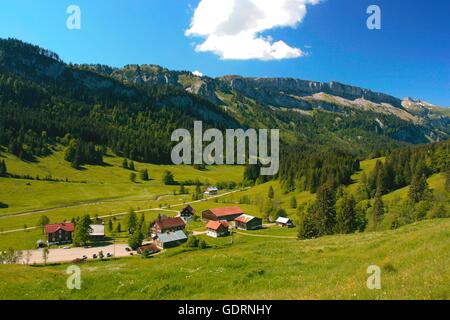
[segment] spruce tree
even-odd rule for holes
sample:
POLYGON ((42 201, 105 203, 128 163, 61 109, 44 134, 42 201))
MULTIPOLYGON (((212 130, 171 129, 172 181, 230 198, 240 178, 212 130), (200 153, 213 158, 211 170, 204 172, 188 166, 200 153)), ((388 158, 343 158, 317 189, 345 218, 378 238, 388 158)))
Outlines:
POLYGON ((131 161, 129 165, 129 169, 133 171, 135 171, 135 168, 134 161, 131 161))
POLYGON ((349 196, 344 194, 337 203, 336 208, 337 206, 336 215, 336 233, 346 234, 355 232, 357 230, 356 211, 355 207, 356 203, 353 196, 349 196))
POLYGON ((141 180, 146 181, 150 180, 149 179, 148 171, 147 169, 143 169, 141 172, 141 180))
POLYGON ((296 209, 297 207, 297 201, 295 196, 292 196, 290 202, 290 206, 292 209, 296 209))
POLYGON ((336 219, 335 204, 335 191, 331 183, 327 183, 319 187, 316 197, 315 212, 315 220, 317 224, 318 236, 332 234, 334 229, 336 219))
POLYGON ((138 219, 136 213, 133 211, 135 210, 130 209, 130 210, 126 217, 125 216, 125 221, 127 229, 127 231, 130 233, 128 234, 133 234, 138 228, 139 227, 138 223, 138 219))
POLYGON ((125 157, 122 164, 122 166, 124 169, 128 169, 129 168, 127 159, 125 157))
POLYGON ((380 185, 379 185, 375 194, 372 216, 373 230, 377 230, 383 218, 385 212, 384 208, 384 204, 382 198, 382 190, 380 185))
POLYGON ((90 215, 84 215, 76 225, 75 232, 74 230, 73 237, 73 244, 76 246, 82 246, 86 245, 89 241, 91 229, 90 226, 92 222, 89 216, 90 215))
POLYGON ((2 160, 0 163, 0 176, 4 177, 5 176, 7 175, 7 168, 5 160, 2 160))
POLYGON ((272 186, 270 186, 268 191, 268 195, 269 199, 274 199, 275 193, 274 195, 274 190, 272 186))
POLYGON ((431 192, 425 174, 421 174, 423 175, 415 175, 412 179, 408 195, 410 202, 414 204, 419 202, 423 200, 427 200, 430 198, 431 192))

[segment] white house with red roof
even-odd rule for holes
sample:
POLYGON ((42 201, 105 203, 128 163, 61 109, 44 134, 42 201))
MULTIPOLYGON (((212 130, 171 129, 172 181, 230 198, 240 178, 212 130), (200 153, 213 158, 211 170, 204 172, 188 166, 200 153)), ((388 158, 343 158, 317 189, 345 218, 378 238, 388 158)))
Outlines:
POLYGON ((210 220, 207 224, 206 229, 207 227, 207 236, 213 237, 216 238, 225 236, 229 235, 229 230, 230 224, 226 221, 214 221, 210 220))

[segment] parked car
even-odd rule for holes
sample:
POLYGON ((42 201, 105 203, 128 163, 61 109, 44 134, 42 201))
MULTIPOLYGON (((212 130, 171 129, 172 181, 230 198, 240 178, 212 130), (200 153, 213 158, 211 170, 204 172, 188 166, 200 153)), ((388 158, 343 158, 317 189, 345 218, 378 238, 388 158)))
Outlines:
POLYGON ((93 259, 97 259, 97 254, 93 254, 93 259))
POLYGON ((67 246, 62 249, 68 250, 72 248, 69 246, 67 246))
POLYGON ((109 258, 113 256, 112 255, 111 253, 107 253, 107 255, 105 255, 109 258))
POLYGON ((82 258, 84 259, 82 260, 87 260, 89 258, 85 255, 84 254, 82 258))
POLYGON ((127 247, 124 249, 128 252, 129 252, 133 251, 128 247, 127 247))

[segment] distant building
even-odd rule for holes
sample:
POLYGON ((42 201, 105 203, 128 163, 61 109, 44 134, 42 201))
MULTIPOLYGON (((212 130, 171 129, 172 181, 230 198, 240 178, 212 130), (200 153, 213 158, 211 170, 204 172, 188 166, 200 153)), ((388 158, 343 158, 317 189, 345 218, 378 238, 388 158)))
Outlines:
POLYGON ((152 231, 156 234, 161 233, 172 232, 185 229, 186 223, 181 217, 177 217, 173 218, 168 218, 162 219, 154 223, 152 227, 152 231))
POLYGON ((187 237, 183 230, 177 230, 179 231, 164 233, 158 233, 157 236, 157 240, 156 238, 155 243, 159 248, 163 249, 172 248, 180 245, 186 242, 187 242, 187 237))
POLYGON ((94 225, 90 225, 90 230, 89 235, 91 240, 104 240, 105 236, 105 229, 104 225, 100 224, 95 224, 97 225, 92 224, 94 225))
POLYGON ((226 221, 214 221, 210 220, 207 224, 206 229, 207 227, 207 234, 208 236, 216 238, 225 236, 229 235, 229 223, 226 221))
POLYGON ((202 219, 206 222, 211 220, 214 221, 221 221, 223 220, 228 221, 232 221, 236 218, 245 213, 243 211, 241 208, 235 206, 233 207, 229 207, 219 208, 209 209, 203 212, 202 215, 202 219))
POLYGON ((179 217, 180 217, 185 221, 190 221, 194 217, 195 213, 196 212, 194 208, 193 208, 189 205, 188 205, 179 212, 179 217))
POLYGON ((254 230, 261 229, 262 227, 262 219, 260 218, 244 214, 235 219, 235 226, 237 229, 246 230, 254 230))
POLYGON ((277 217, 276 224, 278 226, 285 227, 289 228, 294 227, 294 224, 291 219, 290 219, 286 217, 279 217, 278 219, 277 217))
POLYGON ((204 194, 208 196, 212 196, 217 195, 219 190, 217 189, 219 188, 213 187, 208 187, 204 193, 204 194))
POLYGON ((160 250, 156 244, 146 244, 148 245, 144 245, 138 248, 137 251, 138 254, 144 254, 147 250, 149 253, 150 254, 154 254, 159 252, 160 250))
POLYGON ((72 223, 59 223, 57 224, 51 224, 45 225, 44 229, 47 237, 47 241, 49 245, 62 244, 72 243, 72 235, 76 226, 72 223))

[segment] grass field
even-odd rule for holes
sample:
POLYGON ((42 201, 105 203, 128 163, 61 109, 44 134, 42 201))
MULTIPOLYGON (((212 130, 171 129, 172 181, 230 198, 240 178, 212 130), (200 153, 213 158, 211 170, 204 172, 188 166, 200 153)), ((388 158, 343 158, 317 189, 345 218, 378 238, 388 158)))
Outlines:
MULTIPOLYGON (((0 299, 450 299, 450 253, 449 249, 450 233, 450 219, 426 221, 407 226, 395 231, 326 237, 308 241, 301 241, 293 239, 274 239, 235 235, 232 246, 229 239, 206 239, 211 248, 205 250, 177 248, 150 259, 132 258, 100 262, 89 262, 81 266, 82 289, 71 291, 66 288, 67 276, 65 272, 67 265, 40 267, 13 265, 0 266, 0 299), (367 267, 374 264, 381 268, 382 290, 370 290, 366 288, 367 267)), ((293 231, 277 229, 276 234, 286 232, 287 236, 293 231)), ((260 235, 269 231, 261 230, 260 235)))

